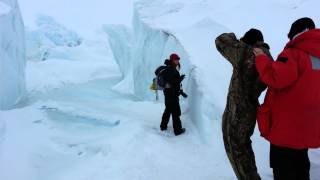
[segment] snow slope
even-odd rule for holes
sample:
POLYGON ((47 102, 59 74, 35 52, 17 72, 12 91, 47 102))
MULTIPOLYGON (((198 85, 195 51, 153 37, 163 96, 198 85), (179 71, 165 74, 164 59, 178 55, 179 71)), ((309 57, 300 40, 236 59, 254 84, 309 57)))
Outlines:
POLYGON ((24 27, 22 19, 20 13, 19 7, 16 0, 0 0, 0 22, 1 26, 0 31, 0 82, 0 109, 7 109, 11 108, 15 104, 22 98, 25 92, 25 60, 24 27))

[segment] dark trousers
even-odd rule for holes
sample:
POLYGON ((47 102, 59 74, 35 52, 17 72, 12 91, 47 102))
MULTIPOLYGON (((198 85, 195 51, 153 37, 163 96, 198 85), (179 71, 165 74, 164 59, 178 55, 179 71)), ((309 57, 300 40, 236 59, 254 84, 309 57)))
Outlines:
POLYGON ((270 165, 272 169, 273 167, 274 180, 310 180, 310 173, 309 175, 310 167, 310 163, 308 155, 308 149, 302 149, 300 150, 283 147, 278 146, 274 145, 271 144, 270 149, 270 165))
POLYGON ((170 115, 172 115, 172 119, 173 123, 174 133, 176 134, 180 132, 182 128, 181 122, 180 118, 181 112, 179 101, 179 97, 169 96, 165 96, 165 109, 163 114, 162 119, 160 126, 161 129, 166 129, 170 118, 170 115))

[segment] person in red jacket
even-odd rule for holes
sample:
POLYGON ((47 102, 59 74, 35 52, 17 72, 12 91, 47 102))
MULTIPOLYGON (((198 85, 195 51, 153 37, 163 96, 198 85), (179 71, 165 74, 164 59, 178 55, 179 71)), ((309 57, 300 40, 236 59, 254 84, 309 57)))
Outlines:
POLYGON ((309 18, 302 18, 297 20, 292 25, 288 37, 290 40, 278 57, 276 61, 274 61, 264 54, 262 50, 258 48, 254 49, 256 67, 262 81, 267 84, 268 88, 264 103, 259 107, 257 116, 258 124, 261 135, 271 142, 270 151, 270 165, 273 170, 274 180, 309 180, 310 162, 308 156, 308 148, 320 148, 320 29, 316 29, 313 20, 309 18))

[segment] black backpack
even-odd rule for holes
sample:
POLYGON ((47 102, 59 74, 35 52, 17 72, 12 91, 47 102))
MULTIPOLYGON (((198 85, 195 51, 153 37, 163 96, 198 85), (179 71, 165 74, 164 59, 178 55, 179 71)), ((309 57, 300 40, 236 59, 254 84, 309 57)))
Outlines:
POLYGON ((167 66, 162 66, 158 67, 155 71, 156 78, 155 76, 154 81, 154 82, 156 85, 156 90, 163 90, 165 87, 167 83, 166 79, 165 81, 165 76, 167 68, 167 66))

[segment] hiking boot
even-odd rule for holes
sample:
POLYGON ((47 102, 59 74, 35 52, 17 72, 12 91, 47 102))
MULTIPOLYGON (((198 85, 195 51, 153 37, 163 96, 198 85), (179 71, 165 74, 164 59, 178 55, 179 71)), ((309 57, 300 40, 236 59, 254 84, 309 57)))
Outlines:
POLYGON ((180 130, 174 133, 176 136, 180 135, 184 133, 185 133, 186 129, 185 131, 185 128, 181 128, 180 130))
POLYGON ((160 127, 160 130, 163 131, 167 130, 167 127, 160 127))

